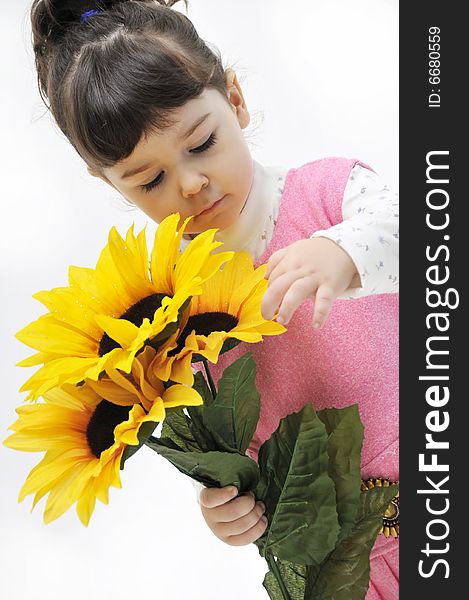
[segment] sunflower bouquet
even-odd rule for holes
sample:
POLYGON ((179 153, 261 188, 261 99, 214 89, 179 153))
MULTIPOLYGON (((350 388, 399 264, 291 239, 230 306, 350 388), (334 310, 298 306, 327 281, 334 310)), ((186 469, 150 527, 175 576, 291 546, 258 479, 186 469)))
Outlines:
POLYGON ((252 491, 265 504, 269 525, 256 544, 270 567, 263 584, 273 600, 289 600, 317 598, 364 598, 369 581, 369 554, 382 524, 382 517, 396 491, 396 486, 382 486, 360 493, 360 458, 363 430, 356 405, 343 410, 327 409, 316 413, 310 404, 281 420, 278 430, 260 448, 258 463, 246 455, 259 418, 260 397, 255 384, 255 364, 249 352, 226 368, 216 387, 208 365, 239 342, 260 343, 265 335, 277 335, 287 331, 281 324, 263 319, 259 306, 267 285, 265 264, 255 269, 247 252, 212 252, 222 244, 214 241, 215 229, 197 235, 182 253, 181 240, 189 218, 179 227, 179 214, 167 217, 158 227, 150 255, 147 249, 145 229, 136 236, 131 226, 124 240, 113 227, 95 268, 69 267, 69 285, 34 295, 49 311, 19 332, 17 338, 38 352, 19 364, 39 367, 20 389, 29 392, 27 402, 17 409, 18 417, 4 445, 20 450, 46 453, 30 473, 20 492, 19 501, 34 493, 33 507, 47 494, 43 520, 47 523, 59 517, 74 504, 82 524, 88 525, 97 499, 108 504, 110 487, 121 487, 120 472, 127 460, 144 444, 171 462, 180 471, 207 486, 235 485, 241 493, 252 491), (194 372, 193 363, 200 365, 202 370, 194 372), (159 423, 159 435, 153 435, 159 423))

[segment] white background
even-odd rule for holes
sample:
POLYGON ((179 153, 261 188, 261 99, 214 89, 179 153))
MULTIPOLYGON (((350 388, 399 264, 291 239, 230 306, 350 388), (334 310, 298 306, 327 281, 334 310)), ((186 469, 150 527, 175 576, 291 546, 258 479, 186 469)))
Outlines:
MULTIPOLYGON (((295 167, 317 158, 334 155, 360 158, 381 174, 390 185, 398 187, 398 67, 397 0, 190 0, 188 14, 203 38, 219 47, 225 64, 236 68, 253 118, 247 134, 254 158, 263 164, 295 167)), ((15 452, 0 445, 0 598, 7 600, 95 600, 105 598, 122 600, 143 595, 168 600, 264 600, 268 597, 261 584, 267 567, 254 545, 233 549, 215 538, 203 521, 191 483, 166 461, 145 448, 126 464, 122 490, 111 489, 109 506, 98 504, 88 529, 82 526, 73 510, 46 527, 42 521, 43 500, 30 515, 31 497, 17 505, 17 494, 30 469, 39 461, 40 455, 15 452)), ((24 400, 17 390, 33 370, 13 366, 32 351, 15 340, 14 333, 42 313, 41 305, 30 297, 35 291, 65 285, 68 265, 93 266, 113 224, 123 233, 133 220, 139 230, 147 218, 128 209, 114 190, 88 175, 83 163, 46 113, 37 92, 30 40, 28 0, 3 3, 0 30, 1 196, 0 270, 1 280, 1 368, 0 440, 5 439, 7 426, 15 419, 14 407, 24 400)))

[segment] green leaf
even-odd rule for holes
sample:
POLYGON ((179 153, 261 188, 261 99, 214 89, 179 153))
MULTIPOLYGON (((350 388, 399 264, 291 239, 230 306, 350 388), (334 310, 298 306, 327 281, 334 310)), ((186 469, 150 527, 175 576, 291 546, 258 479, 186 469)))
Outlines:
POLYGON ((241 340, 239 340, 235 338, 227 338, 224 342, 221 349, 219 353, 219 356, 229 351, 241 343, 241 340))
POLYGON ((197 372, 194 376, 194 383, 192 387, 200 394, 203 400, 203 406, 207 407, 211 405, 213 401, 213 398, 209 387, 202 373, 203 372, 197 372))
POLYGON ((307 404, 300 412, 291 414, 281 420, 278 429, 262 446, 259 453, 259 464, 261 479, 256 491, 256 496, 264 501, 269 525, 265 533, 258 541, 261 554, 271 553, 283 560, 303 564, 319 564, 334 547, 339 531, 334 483, 328 474, 327 434, 324 426, 311 405, 307 404))
POLYGON ((309 567, 305 595, 305 600, 364 600, 369 586, 370 560, 370 554, 382 524, 382 518, 391 500, 398 491, 398 485, 386 487, 376 487, 360 494, 360 505, 357 523, 350 534, 342 541, 319 567, 309 567))
POLYGON ((152 422, 148 421, 141 424, 139 429, 138 436, 139 444, 134 446, 135 445, 127 445, 122 455, 121 459, 120 470, 124 470, 124 465, 128 458, 132 456, 145 444, 148 439, 152 434, 158 424, 157 422, 152 422))
POLYGON ((188 424, 191 434, 202 451, 235 451, 222 439, 213 433, 207 425, 205 421, 205 415, 207 408, 213 401, 211 392, 201 372, 197 372, 194 377, 194 383, 193 387, 201 394, 204 404, 200 406, 187 407, 186 411, 189 417, 188 424))
POLYGON ((200 447, 204 451, 213 451, 230 452, 239 453, 236 449, 231 447, 216 431, 212 431, 207 425, 205 421, 206 408, 203 406, 187 407, 187 412, 190 418, 189 423, 190 430, 200 447))
POLYGON ((324 424, 329 437, 327 447, 329 459, 328 473, 333 480, 336 488, 337 510, 341 527, 338 542, 349 534, 356 521, 360 504, 360 493, 361 475, 360 470, 361 450, 363 442, 364 428, 359 416, 358 405, 354 405, 340 409, 330 408, 318 412, 318 416, 324 424))
POLYGON ((214 452, 185 452, 176 446, 175 441, 165 438, 153 438, 146 443, 149 447, 168 460, 181 472, 209 487, 224 487, 230 485, 235 485, 241 493, 253 490, 256 486, 259 478, 259 471, 256 463, 251 459, 238 453, 214 452))
POLYGON ((216 443, 204 423, 203 418, 203 407, 187 407, 187 412, 190 418, 188 424, 192 435, 201 449, 205 452, 218 449, 216 443))
POLYGON ((218 382, 218 393, 213 403, 206 407, 204 411, 204 422, 210 430, 217 433, 224 439, 228 446, 235 449, 244 454, 250 443, 254 434, 259 417, 260 405, 260 396, 255 384, 256 368, 252 353, 248 352, 238 359, 225 369, 222 376, 218 382))
MULTIPOLYGON (((306 582, 307 567, 303 565, 299 565, 285 561, 277 560, 276 563, 279 573, 288 592, 291 600, 304 600, 304 594, 306 582)), ((272 600, 285 600, 276 577, 270 569, 264 579, 263 584, 269 595, 272 600)))
POLYGON ((219 382, 219 389, 217 397, 213 400, 207 384, 201 372, 197 373, 194 378, 194 388, 203 396, 204 404, 197 407, 188 407, 187 411, 191 419, 189 426, 193 436, 202 450, 207 451, 239 452, 243 455, 251 440, 257 425, 259 414, 260 397, 255 384, 255 365, 251 353, 247 353, 226 368, 219 382))
POLYGON ((200 406, 192 407, 187 407, 187 413, 191 419, 188 422, 190 431, 202 451, 229 451, 230 447, 221 440, 215 437, 206 425, 204 416, 208 406, 213 403, 211 392, 201 372, 197 372, 194 376, 194 389, 199 392, 202 397, 204 404, 200 406))
POLYGON ((183 450, 187 451, 202 452, 201 448, 192 434, 189 425, 189 419, 184 413, 182 409, 179 408, 175 409, 168 409, 166 412, 166 416, 162 428, 161 437, 171 439, 183 450))

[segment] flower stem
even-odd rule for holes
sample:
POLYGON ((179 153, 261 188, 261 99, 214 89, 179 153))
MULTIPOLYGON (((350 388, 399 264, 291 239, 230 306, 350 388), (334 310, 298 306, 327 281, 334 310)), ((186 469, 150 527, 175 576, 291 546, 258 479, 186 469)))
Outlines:
POLYGON ((265 557, 270 569, 274 575, 276 579, 282 594, 284 600, 291 600, 291 598, 283 580, 279 568, 275 559, 272 554, 266 553, 265 557))
POLYGON ((208 362, 206 358, 203 358, 202 360, 207 377, 213 400, 215 400, 217 394, 214 382, 212 377, 208 366, 208 362))

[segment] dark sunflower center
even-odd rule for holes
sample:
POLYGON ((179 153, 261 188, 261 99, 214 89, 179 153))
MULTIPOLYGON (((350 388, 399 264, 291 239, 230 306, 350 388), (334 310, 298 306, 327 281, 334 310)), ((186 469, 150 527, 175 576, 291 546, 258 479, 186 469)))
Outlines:
MULTIPOLYGON (((155 312, 161 305, 162 301, 166 294, 156 293, 142 299, 131 307, 118 318, 127 320, 140 327, 145 317, 152 320, 155 312)), ((119 344, 105 333, 100 341, 99 350, 99 356, 103 356, 114 349, 120 347, 119 344)))
POLYGON ((221 331, 230 332, 238 323, 238 319, 230 314, 222 312, 207 312, 196 315, 190 317, 185 327, 179 336, 177 348, 169 352, 167 356, 173 356, 181 351, 185 344, 185 340, 192 330, 195 330, 196 334, 208 336, 211 333, 215 331, 221 331))
POLYGON ((102 452, 112 446, 114 442, 114 428, 119 424, 127 420, 132 406, 122 406, 116 405, 106 400, 102 400, 97 406, 88 424, 86 431, 86 436, 89 448, 95 457, 99 458, 102 452))

